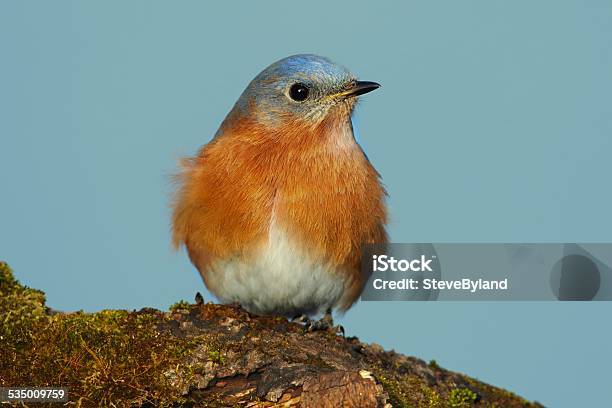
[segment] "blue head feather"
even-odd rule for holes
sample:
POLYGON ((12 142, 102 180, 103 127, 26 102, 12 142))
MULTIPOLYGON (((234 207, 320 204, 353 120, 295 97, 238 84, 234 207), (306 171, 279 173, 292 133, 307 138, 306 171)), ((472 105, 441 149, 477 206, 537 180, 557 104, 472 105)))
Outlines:
POLYGON ((331 61, 325 57, 309 54, 299 54, 285 58, 274 63, 265 69, 252 80, 240 97, 230 115, 233 117, 245 115, 250 115, 260 122, 268 126, 275 126, 287 119, 300 119, 316 121, 320 120, 336 102, 325 97, 331 94, 340 92, 356 80, 355 76, 346 68, 331 61), (299 102, 291 99, 288 94, 291 86, 298 83, 303 84, 309 88, 309 96, 307 100, 299 102))

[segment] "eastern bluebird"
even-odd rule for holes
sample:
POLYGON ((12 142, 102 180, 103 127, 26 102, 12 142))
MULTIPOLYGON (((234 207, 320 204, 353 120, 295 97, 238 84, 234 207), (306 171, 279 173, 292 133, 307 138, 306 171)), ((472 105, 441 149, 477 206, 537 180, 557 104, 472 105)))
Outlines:
POLYGON ((369 276, 362 274, 360 266, 361 246, 367 243, 387 243, 385 191, 375 170, 354 138, 351 116, 358 96, 376 89, 381 85, 374 82, 360 81, 345 68, 317 55, 294 55, 272 64, 251 81, 223 122, 214 137, 195 157, 184 160, 173 210, 173 239, 175 246, 185 245, 192 263, 196 266, 209 290, 224 303, 237 303, 255 314, 311 315, 335 308, 340 311, 348 309, 360 295, 369 276))

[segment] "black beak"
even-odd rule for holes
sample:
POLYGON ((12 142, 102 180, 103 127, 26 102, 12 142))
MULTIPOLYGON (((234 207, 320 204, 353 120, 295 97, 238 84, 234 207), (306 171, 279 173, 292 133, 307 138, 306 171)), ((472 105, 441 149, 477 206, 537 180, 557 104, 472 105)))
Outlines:
POLYGON ((378 89, 381 85, 375 82, 367 81, 356 81, 353 86, 346 91, 345 95, 348 96, 353 97, 365 94, 378 89))

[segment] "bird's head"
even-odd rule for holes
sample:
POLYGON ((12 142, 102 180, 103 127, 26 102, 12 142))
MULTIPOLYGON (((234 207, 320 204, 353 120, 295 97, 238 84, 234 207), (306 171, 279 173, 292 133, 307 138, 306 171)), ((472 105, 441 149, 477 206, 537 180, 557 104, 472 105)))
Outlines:
POLYGON ((228 119, 235 120, 247 120, 269 129, 289 126, 316 126, 330 116, 340 120, 349 119, 358 96, 376 89, 381 85, 374 82, 358 81, 354 75, 345 68, 332 62, 328 59, 320 56, 308 54, 300 54, 285 58, 270 65, 252 80, 238 100, 228 119))

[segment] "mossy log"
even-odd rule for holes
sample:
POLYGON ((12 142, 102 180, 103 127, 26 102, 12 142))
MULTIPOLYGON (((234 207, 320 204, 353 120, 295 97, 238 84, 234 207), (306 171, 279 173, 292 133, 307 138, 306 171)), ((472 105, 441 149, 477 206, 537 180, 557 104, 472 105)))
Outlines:
POLYGON ((289 322, 284 317, 263 317, 251 315, 237 306, 180 302, 166 312, 148 308, 137 311, 107 310, 95 313, 64 313, 53 311, 46 306, 43 292, 20 285, 6 264, 0 262, 0 387, 19 386, 69 386, 69 406, 162 407, 504 407, 541 407, 507 391, 441 368, 434 362, 428 363, 349 338, 329 332, 309 332, 301 325, 289 322))

